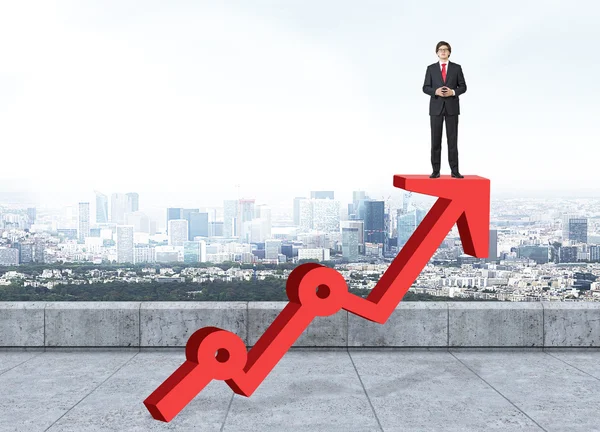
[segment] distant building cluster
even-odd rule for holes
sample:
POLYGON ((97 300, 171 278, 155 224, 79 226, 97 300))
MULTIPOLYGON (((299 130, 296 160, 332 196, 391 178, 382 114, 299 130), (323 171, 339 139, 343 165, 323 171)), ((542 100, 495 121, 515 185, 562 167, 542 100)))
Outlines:
MULTIPOLYGON (((167 208, 162 222, 141 211, 139 193, 113 193, 110 197, 95 190, 96 202, 81 202, 58 212, 46 210, 0 207, 0 266, 14 266, 35 263, 52 263, 77 262, 133 264, 150 263, 267 263, 274 264, 306 260, 331 261, 339 265, 357 263, 389 263, 406 244, 427 215, 428 207, 413 205, 411 192, 404 192, 401 204, 385 198, 373 200, 362 191, 354 191, 351 202, 343 206, 332 191, 312 191, 308 197, 295 197, 290 202, 290 212, 274 217, 271 207, 246 198, 224 201, 222 208, 167 208)), ((526 213, 520 205, 507 201, 491 214, 488 258, 483 260, 464 254, 456 226, 439 246, 432 260, 441 264, 477 266, 485 262, 485 272, 474 275, 465 272, 428 282, 430 289, 485 288, 511 286, 514 276, 507 277, 503 265, 514 263, 533 263, 538 266, 600 262, 599 224, 593 207, 583 209, 566 205, 530 204, 526 213)), ((578 284, 540 279, 528 282, 533 286, 562 289, 568 286, 596 291, 595 273, 587 272, 595 277, 578 278, 578 284)), ((539 273, 540 278, 553 276, 539 273)))

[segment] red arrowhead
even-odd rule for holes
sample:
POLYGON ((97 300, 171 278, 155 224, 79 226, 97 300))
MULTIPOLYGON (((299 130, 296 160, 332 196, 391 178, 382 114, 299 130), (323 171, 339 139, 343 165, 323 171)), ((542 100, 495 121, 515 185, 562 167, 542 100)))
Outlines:
POLYGON ((445 175, 433 179, 426 175, 394 175, 394 186, 406 190, 447 199, 451 201, 454 206, 459 206, 463 211, 457 222, 458 227, 464 252, 469 255, 479 258, 487 258, 489 254, 489 226, 490 204, 490 180, 479 176, 467 175, 460 179, 445 175))

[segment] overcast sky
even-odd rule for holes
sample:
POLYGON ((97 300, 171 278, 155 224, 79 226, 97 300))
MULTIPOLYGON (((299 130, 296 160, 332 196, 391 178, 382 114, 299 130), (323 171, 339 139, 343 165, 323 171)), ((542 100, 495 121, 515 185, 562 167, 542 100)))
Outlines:
MULTIPOLYGON (((448 6, 447 1, 231 1, 226 3, 190 1, 0 1, 0 136, 2 164, 0 179, 4 191, 20 185, 37 193, 58 192, 68 200, 93 200, 94 188, 105 193, 139 191, 141 205, 216 205, 237 195, 236 183, 242 195, 267 203, 309 194, 310 189, 335 190, 344 201, 354 189, 372 190, 375 197, 402 194, 392 186, 393 174, 430 174, 429 97, 422 92, 426 66, 436 61, 435 44, 442 39, 452 44, 451 60, 462 65, 469 91, 462 97, 458 141, 461 173, 490 177, 493 191, 594 187, 599 183, 600 143, 597 132, 600 92, 594 81, 600 72, 598 18, 600 9, 596 1, 504 1, 498 8, 491 2, 461 1, 448 6)), ((446 139, 443 135, 442 174, 449 174, 446 139)))

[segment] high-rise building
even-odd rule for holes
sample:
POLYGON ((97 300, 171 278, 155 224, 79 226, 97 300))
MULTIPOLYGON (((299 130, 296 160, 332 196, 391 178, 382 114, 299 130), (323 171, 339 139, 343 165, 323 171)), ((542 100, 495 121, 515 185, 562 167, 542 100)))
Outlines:
POLYGON ((270 239, 265 241, 265 259, 272 260, 277 260, 281 251, 282 241, 277 239, 270 239))
POLYGON ((255 217, 259 222, 261 235, 260 236, 262 240, 271 238, 272 225, 271 220, 271 208, 264 204, 262 204, 255 207, 255 217))
POLYGON ((154 263, 156 259, 155 258, 155 248, 151 246, 147 245, 141 246, 134 246, 134 264, 143 263, 154 263))
POLYGON ((415 209, 405 214, 402 214, 397 217, 397 221, 398 225, 397 232, 398 238, 397 242, 397 246, 400 247, 404 246, 408 240, 413 234, 426 215, 426 211, 419 209, 415 209))
POLYGON ((568 240, 579 243, 587 243, 588 231, 588 222, 587 218, 570 218, 568 221, 568 240))
POLYGON ((209 232, 208 213, 202 212, 192 212, 187 214, 188 225, 189 233, 189 240, 194 240, 195 237, 209 237, 209 232))
POLYGON ((5 266, 14 266, 19 265, 19 250, 15 248, 0 247, 0 265, 5 266))
POLYGON ((96 224, 105 224, 109 222, 108 215, 108 197, 104 194, 95 190, 96 198, 96 224))
POLYGON ((312 228, 315 230, 327 232, 339 232, 340 226, 340 201, 326 198, 328 199, 312 199, 312 208, 313 212, 312 216, 313 224, 312 228))
MULTIPOLYGON (((544 264, 549 262, 550 254, 550 250, 549 246, 529 245, 519 246, 517 249, 517 258, 525 257, 529 258, 533 260, 538 264, 544 264)), ((573 262, 576 260, 574 258, 573 262)))
POLYGON ((354 219, 359 219, 359 205, 368 199, 366 192, 362 191, 353 191, 353 199, 352 204, 350 204, 348 208, 348 212, 349 218, 354 219))
POLYGON ((576 246, 561 246, 559 249, 559 262, 562 263, 572 263, 577 262, 577 257, 578 247, 576 246))
POLYGON ((184 262, 189 263, 206 262, 206 245, 205 241, 185 241, 183 245, 184 249, 184 262))
POLYGON ((126 194, 127 198, 127 205, 126 212, 135 212, 139 211, 139 194, 134 192, 131 192, 126 194))
POLYGON ((209 222, 209 237, 222 237, 224 233, 224 222, 218 221, 211 221, 213 222, 209 222))
POLYGON ((342 258, 346 261, 350 262, 354 262, 358 260, 359 250, 359 227, 342 227, 342 258))
POLYGON ((90 206, 89 202, 79 202, 78 229, 78 238, 80 242, 84 242, 86 237, 90 237, 90 206))
POLYGON ((167 208, 167 218, 166 222, 167 226, 167 234, 169 231, 169 221, 174 220, 178 220, 185 219, 183 216, 183 208, 167 208))
POLYGON ((498 242, 497 237, 497 230, 495 229, 490 229, 489 232, 489 251, 487 261, 489 262, 493 261, 492 262, 497 260, 497 246, 498 242))
POLYGON ((128 202, 128 198, 126 194, 120 193, 113 193, 111 196, 111 222, 118 225, 125 225, 125 213, 127 212, 128 202))
POLYGON ((306 199, 303 197, 295 197, 293 203, 293 221, 294 225, 299 226, 300 224, 300 201, 306 199))
POLYGON ((14 243, 14 247, 18 249, 19 253, 19 264, 27 264, 33 261, 33 243, 24 243, 20 242, 15 244, 14 243))
POLYGON ((598 245, 591 245, 589 248, 589 255, 590 253, 589 260, 592 262, 596 262, 600 261, 600 246, 598 245))
POLYGON ((185 219, 189 221, 189 217, 191 213, 199 213, 201 209, 197 208, 183 208, 181 211, 181 218, 179 219, 185 219))
POLYGON ((45 263, 46 259, 46 255, 45 251, 46 247, 46 241, 43 239, 37 239, 36 237, 34 245, 34 250, 33 261, 37 263, 45 263))
POLYGON ((223 236, 227 238, 237 237, 240 233, 236 230, 238 225, 237 223, 239 211, 239 202, 236 200, 224 200, 224 211, 223 232, 223 236))
POLYGON ((245 222, 249 222, 253 220, 255 211, 255 199, 240 199, 238 208, 239 216, 237 222, 237 226, 239 234, 239 237, 242 242, 249 242, 250 232, 244 232, 245 222))
POLYGON ((365 241, 364 240, 364 221, 362 220, 349 220, 345 221, 342 221, 341 224, 342 229, 345 228, 356 228, 358 231, 358 244, 360 245, 364 245, 365 241))
POLYGON ((384 201, 369 200, 365 202, 364 231, 365 229, 365 243, 370 243, 385 244, 387 235, 385 228, 385 205, 384 201))
POLYGON ((129 225, 118 225, 117 228, 116 238, 117 254, 117 263, 135 263, 134 248, 134 227, 129 225))
POLYGON ((28 223, 29 227, 30 225, 35 223, 36 219, 36 208, 34 207, 29 207, 31 208, 27 208, 28 223))
POLYGON ((188 221, 184 219, 174 219, 168 221, 168 244, 171 246, 183 246, 185 241, 188 241, 188 221))
POLYGON ((334 191, 311 191, 311 198, 314 199, 329 199, 333 200, 334 198, 334 191))
POLYGON ((311 230, 313 227, 313 199, 301 199, 299 202, 299 227, 304 230, 311 230))
POLYGON ((139 211, 134 211, 136 212, 126 213, 126 224, 134 226, 134 232, 150 233, 150 220, 148 216, 144 213, 139 211))

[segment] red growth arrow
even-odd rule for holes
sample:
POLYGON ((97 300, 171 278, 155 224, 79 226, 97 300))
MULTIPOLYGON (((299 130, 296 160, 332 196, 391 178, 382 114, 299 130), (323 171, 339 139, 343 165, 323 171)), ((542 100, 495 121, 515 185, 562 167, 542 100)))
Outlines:
POLYGON ((286 284, 286 291, 290 301, 248 353, 242 339, 234 333, 214 327, 205 327, 192 334, 186 345, 186 361, 145 400, 144 404, 155 419, 170 422, 212 379, 225 380, 235 393, 248 397, 255 391, 315 317, 333 315, 342 309, 377 323, 385 323, 453 226, 457 223, 464 251, 471 256, 485 259, 488 255, 490 200, 490 180, 477 176, 466 176, 461 180, 448 176, 432 179, 424 175, 394 175, 394 186, 405 190, 440 197, 431 209, 366 298, 349 293, 345 278, 336 270, 314 263, 301 264, 291 272, 286 284))

